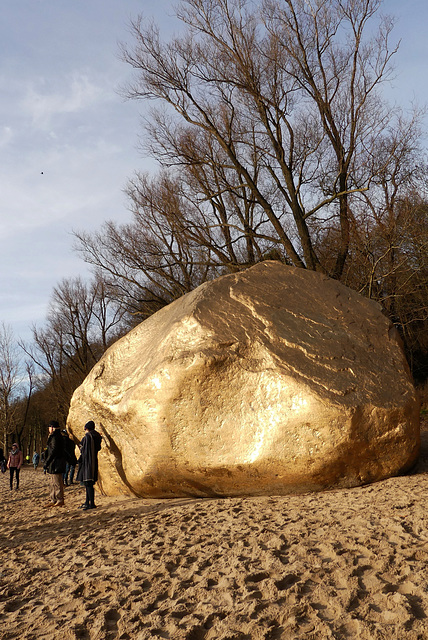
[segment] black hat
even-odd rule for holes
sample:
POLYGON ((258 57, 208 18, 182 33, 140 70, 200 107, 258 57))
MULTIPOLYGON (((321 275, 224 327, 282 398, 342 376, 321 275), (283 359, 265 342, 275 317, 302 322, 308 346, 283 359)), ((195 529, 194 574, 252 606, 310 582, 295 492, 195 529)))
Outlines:
POLYGON ((92 420, 86 423, 84 428, 89 431, 95 430, 95 424, 92 420))
POLYGON ((60 426, 58 422, 54 420, 50 421, 48 426, 51 427, 55 428, 56 429, 60 428, 60 426))

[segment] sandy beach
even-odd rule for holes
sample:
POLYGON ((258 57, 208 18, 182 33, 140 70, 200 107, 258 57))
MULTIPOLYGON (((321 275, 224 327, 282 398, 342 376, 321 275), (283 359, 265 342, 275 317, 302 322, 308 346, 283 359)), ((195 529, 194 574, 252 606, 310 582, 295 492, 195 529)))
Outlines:
POLYGON ((77 509, 84 499, 84 489, 77 485, 66 488, 66 507, 47 510, 48 480, 41 469, 23 468, 20 491, 10 491, 8 473, 0 476, 2 512, 0 535, 0 639, 34 640, 79 639, 96 640, 143 640, 161 637, 172 640, 317 639, 410 640, 428 639, 428 424, 424 424, 422 454, 412 473, 359 488, 293 496, 250 498, 150 500, 96 496, 98 508, 87 512, 77 509))

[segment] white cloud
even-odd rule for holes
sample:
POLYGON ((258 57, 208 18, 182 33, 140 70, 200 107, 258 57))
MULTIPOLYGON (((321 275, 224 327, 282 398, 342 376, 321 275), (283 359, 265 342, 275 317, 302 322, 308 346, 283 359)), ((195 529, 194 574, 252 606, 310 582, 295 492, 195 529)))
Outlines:
POLYGON ((45 129, 49 128, 56 117, 81 112, 94 106, 98 102, 107 98, 105 89, 91 80, 87 74, 75 72, 72 76, 67 78, 65 85, 54 91, 49 91, 49 85, 45 78, 40 78, 29 85, 21 105, 24 112, 31 120, 34 126, 45 129))
POLYGON ((10 126, 5 126, 1 128, 0 133, 0 148, 6 147, 9 144, 13 137, 13 130, 10 126))

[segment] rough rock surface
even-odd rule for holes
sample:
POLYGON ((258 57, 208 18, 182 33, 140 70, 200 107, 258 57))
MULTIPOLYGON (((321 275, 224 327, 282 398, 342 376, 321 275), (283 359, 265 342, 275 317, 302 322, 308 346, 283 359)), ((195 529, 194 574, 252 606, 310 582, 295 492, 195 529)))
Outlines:
POLYGON ((83 425, 92 418, 105 439, 100 456, 100 488, 106 495, 126 494, 151 497, 276 494, 361 485, 395 475, 410 468, 420 452, 419 405, 397 332, 376 304, 324 275, 265 261, 245 271, 208 282, 153 315, 112 346, 73 395, 67 426, 79 440, 83 435, 83 425))

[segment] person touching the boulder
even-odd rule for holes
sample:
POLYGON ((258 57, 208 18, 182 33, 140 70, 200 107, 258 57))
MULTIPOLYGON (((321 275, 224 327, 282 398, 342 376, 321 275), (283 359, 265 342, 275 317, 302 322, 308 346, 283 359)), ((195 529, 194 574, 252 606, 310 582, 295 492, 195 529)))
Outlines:
POLYGON ((45 506, 49 507, 60 507, 64 506, 64 493, 63 474, 66 468, 66 458, 64 442, 60 429, 60 424, 54 420, 49 423, 49 435, 47 443, 46 454, 44 465, 44 469, 50 476, 50 503, 45 506))
POLYGON ((85 434, 80 444, 80 450, 79 467, 76 479, 85 485, 86 493, 86 498, 85 502, 80 508, 84 510, 96 508, 94 500, 94 486, 98 478, 98 453, 101 448, 102 437, 95 429, 95 423, 91 420, 85 424, 85 434))

